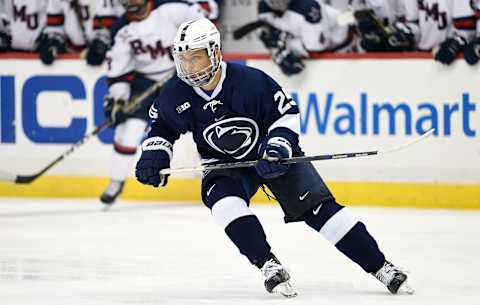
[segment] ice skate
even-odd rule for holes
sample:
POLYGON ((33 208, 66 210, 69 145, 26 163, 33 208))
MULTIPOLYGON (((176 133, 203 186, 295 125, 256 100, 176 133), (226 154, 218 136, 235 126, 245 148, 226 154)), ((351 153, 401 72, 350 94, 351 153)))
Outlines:
POLYGON ((388 290, 393 294, 397 294, 399 291, 404 292, 410 294, 414 294, 414 289, 409 286, 407 282, 408 277, 407 274, 400 269, 396 267, 390 262, 386 261, 383 266, 383 267, 379 269, 376 273, 372 273, 377 279, 387 286, 388 290))
POLYGON ((115 202, 116 198, 122 193, 124 185, 124 181, 116 181, 112 180, 104 193, 100 196, 100 200, 103 204, 104 206, 103 210, 105 211, 109 209, 115 202))
POLYGON ((297 296, 297 292, 290 283, 290 276, 288 272, 285 267, 281 265, 277 258, 272 254, 268 260, 267 260, 261 269, 262 274, 264 278, 264 283, 266 290, 270 293, 278 293, 284 296, 289 298, 297 296))

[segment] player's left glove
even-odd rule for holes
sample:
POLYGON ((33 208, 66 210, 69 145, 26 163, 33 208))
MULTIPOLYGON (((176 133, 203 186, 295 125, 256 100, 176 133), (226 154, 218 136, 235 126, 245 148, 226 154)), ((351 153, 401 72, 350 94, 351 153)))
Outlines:
POLYGON ((65 51, 65 47, 64 40, 62 36, 58 34, 52 33, 47 34, 43 33, 39 39, 39 43, 38 50, 40 54, 40 58, 43 63, 47 65, 51 65, 59 53, 65 51))
POLYGON ((474 39, 465 47, 464 52, 464 57, 468 64, 473 65, 474 65, 479 61, 480 57, 480 37, 478 37, 474 39))
POLYGON ((282 159, 291 158, 292 156, 292 150, 291 143, 286 139, 282 137, 271 137, 262 143, 259 150, 259 154, 261 158, 255 166, 256 171, 262 178, 267 179, 272 179, 277 178, 285 174, 289 170, 289 165, 277 162, 282 159))
POLYGON ((465 41, 462 37, 456 36, 451 38, 448 38, 444 41, 437 47, 433 51, 433 55, 434 59, 444 64, 449 65, 453 62, 458 54, 462 51, 465 46, 465 41))
POLYGON ((87 64, 94 66, 97 66, 102 64, 105 59, 108 48, 108 46, 103 40, 99 39, 94 39, 89 45, 86 57, 87 64))
POLYGON ((135 172, 137 180, 142 184, 151 185, 155 187, 164 186, 168 183, 168 175, 161 175, 160 172, 162 169, 169 168, 172 155, 172 151, 173 145, 168 141, 161 137, 152 137, 146 139, 142 144, 142 153, 140 158, 136 165, 136 170, 135 172))
POLYGON ((304 70, 305 66, 300 57, 296 55, 290 50, 286 48, 282 48, 274 51, 272 55, 273 60, 280 68, 285 75, 289 76, 300 73, 304 70))

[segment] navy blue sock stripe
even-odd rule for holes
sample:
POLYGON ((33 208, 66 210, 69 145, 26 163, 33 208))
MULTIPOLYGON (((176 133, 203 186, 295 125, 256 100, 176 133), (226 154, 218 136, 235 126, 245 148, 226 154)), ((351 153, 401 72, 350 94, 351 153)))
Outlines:
POLYGON ((255 215, 248 215, 236 219, 229 224, 225 229, 225 232, 237 247, 241 254, 245 255, 249 260, 253 264, 260 268, 262 267, 269 255, 271 248, 266 239, 266 236, 262 226, 258 219, 255 215))

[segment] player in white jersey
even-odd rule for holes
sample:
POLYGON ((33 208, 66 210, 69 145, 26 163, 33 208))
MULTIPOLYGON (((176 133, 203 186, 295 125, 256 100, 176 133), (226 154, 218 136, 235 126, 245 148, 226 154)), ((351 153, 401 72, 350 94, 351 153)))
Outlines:
POLYGON ((357 26, 360 36, 360 45, 362 49, 368 52, 403 51, 413 50, 414 44, 414 37, 410 30, 404 26, 405 16, 405 9, 403 0, 350 0, 349 4, 354 12, 354 15, 357 22, 357 26))
POLYGON ((330 51, 348 50, 353 44, 353 35, 348 26, 337 24, 337 18, 340 13, 338 10, 317 0, 260 0, 258 7, 258 16, 259 20, 265 21, 271 26, 263 28, 260 37, 265 46, 269 49, 272 54, 272 58, 286 75, 290 75, 299 73, 305 68, 301 58, 306 58, 315 53, 330 51))
POLYGON ((47 13, 47 26, 43 31, 40 39, 39 48, 40 58, 44 64, 50 65, 55 60, 57 53, 69 51, 73 52, 82 50, 92 38, 92 9, 90 0, 48 0, 47 13))
POLYGON ((36 51, 38 44, 38 39, 42 30, 46 23, 46 12, 47 0, 4 0, 3 7, 4 8, 3 15, 3 30, 0 29, 4 34, 0 34, 0 36, 10 37, 11 39, 10 49, 20 51, 36 51))
POLYGON ((405 0, 407 25, 412 31, 415 36, 416 48, 421 51, 433 51, 433 55, 436 60, 444 64, 451 64, 455 59, 458 54, 462 52, 466 44, 475 35, 475 22, 474 11, 472 7, 472 0, 405 0))
POLYGON ((464 50, 464 54, 465 58, 468 64, 473 65, 477 64, 480 58, 480 0, 471 0, 474 1, 473 6, 475 10, 476 26, 476 35, 467 45, 464 50))
MULTIPOLYGON (((93 25, 94 37, 89 46, 86 58, 88 64, 96 66, 102 64, 105 58, 107 51, 111 44, 111 32, 115 23, 125 12, 124 5, 122 5, 121 0, 104 0, 97 6, 94 18, 93 19, 93 25)), ((204 15, 206 17, 213 21, 219 20, 219 8, 217 2, 213 0, 185 0, 188 2, 197 4, 201 8, 204 15)))
POLYGON ((182 1, 170 0, 153 1, 149 0, 129 0, 126 8, 127 14, 115 25, 121 28, 113 32, 113 45, 107 54, 109 92, 105 100, 105 112, 116 122, 112 161, 111 182, 107 189, 101 196, 101 201, 105 204, 112 204, 123 189, 124 182, 131 170, 137 148, 147 128, 148 110, 152 102, 153 95, 143 103, 141 108, 132 114, 126 114, 118 111, 132 97, 140 94, 174 68, 174 63, 170 51, 178 26, 188 20, 195 20, 203 17, 201 9, 196 5, 182 1))

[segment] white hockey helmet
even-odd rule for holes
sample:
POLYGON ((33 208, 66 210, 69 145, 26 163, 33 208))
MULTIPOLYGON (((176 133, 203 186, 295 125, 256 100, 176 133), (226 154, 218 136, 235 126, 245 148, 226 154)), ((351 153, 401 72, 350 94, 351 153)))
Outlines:
POLYGON ((285 12, 288 8, 291 1, 292 0, 265 0, 266 4, 272 9, 276 11, 283 12, 285 12))
POLYGON ((191 86, 195 87, 199 87, 210 83, 218 70, 222 60, 220 52, 221 45, 219 32, 215 25, 208 19, 203 18, 197 20, 185 22, 181 24, 174 39, 173 48, 173 55, 176 67, 178 77, 191 86), (210 61, 210 65, 198 71, 191 72, 186 70, 183 61, 183 56, 188 52, 204 49, 210 61))

